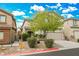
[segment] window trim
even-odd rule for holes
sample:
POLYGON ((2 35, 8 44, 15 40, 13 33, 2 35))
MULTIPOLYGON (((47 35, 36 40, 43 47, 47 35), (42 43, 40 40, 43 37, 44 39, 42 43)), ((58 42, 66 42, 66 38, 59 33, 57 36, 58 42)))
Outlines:
POLYGON ((5 15, 0 15, 1 16, 5 16, 5 22, 0 22, 0 24, 2 24, 6 23, 7 16, 5 15))
POLYGON ((4 38, 4 32, 2 31, 0 31, 1 32, 3 33, 3 39, 0 39, 1 40, 5 39, 4 38))

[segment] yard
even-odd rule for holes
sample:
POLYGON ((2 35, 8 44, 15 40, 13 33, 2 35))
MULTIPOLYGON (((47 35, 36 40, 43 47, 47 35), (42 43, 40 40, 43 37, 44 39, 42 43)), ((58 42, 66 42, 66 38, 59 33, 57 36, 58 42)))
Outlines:
POLYGON ((31 48, 29 47, 27 42, 23 42, 25 45, 25 47, 21 49, 19 46, 19 44, 20 43, 16 42, 12 45, 12 48, 11 45, 3 45, 2 49, 1 47, 0 50, 0 55, 6 56, 10 55, 14 56, 21 55, 26 55, 40 53, 51 52, 52 50, 52 52, 56 51, 67 50, 68 49, 79 48, 79 43, 69 41, 61 40, 56 40, 54 44, 54 47, 52 48, 46 48, 44 42, 42 41, 41 40, 40 44, 38 44, 36 48, 31 48))

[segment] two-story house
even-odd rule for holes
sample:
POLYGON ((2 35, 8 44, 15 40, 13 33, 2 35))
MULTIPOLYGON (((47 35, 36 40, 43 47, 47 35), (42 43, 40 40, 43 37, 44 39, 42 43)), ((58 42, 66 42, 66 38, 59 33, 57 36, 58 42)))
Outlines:
MULTIPOLYGON (((64 20, 64 26, 63 27, 65 29, 57 30, 59 32, 55 34, 58 35, 57 37, 60 37, 60 39, 62 38, 62 39, 65 39, 63 37, 65 37, 65 36, 67 37, 66 40, 69 40, 69 41, 77 41, 79 39, 79 20, 71 18, 64 20), (63 33, 63 34, 62 34, 63 33), (59 34, 59 35, 58 35, 59 34), (61 37, 60 36, 61 36, 61 37), (68 38, 68 39, 67 39, 68 38)), ((30 29, 30 23, 29 20, 26 20, 23 22, 22 27, 24 33, 25 32, 28 31, 30 29)), ((53 36, 51 36, 52 38, 53 36)), ((49 36, 50 36, 50 35, 49 36)), ((55 36, 54 37, 55 37, 55 36)), ((58 39, 58 38, 57 38, 58 39)))
POLYGON ((22 32, 28 32, 26 31, 30 30, 30 20, 26 20, 28 19, 24 20, 24 21, 21 27, 22 28, 22 32))
POLYGON ((73 30, 79 27, 79 20, 77 19, 70 18, 64 21, 66 22, 63 24, 68 24, 71 28, 75 28, 73 30))
POLYGON ((65 30, 67 36, 71 36, 70 35, 74 36, 74 38, 75 40, 73 41, 77 41, 79 38, 79 20, 77 19, 70 18, 66 20, 65 19, 64 25, 66 25, 65 28, 67 27, 67 31, 65 30))
POLYGON ((6 44, 10 43, 14 41, 16 37, 16 22, 12 14, 9 13, 1 9, 0 10, 0 44, 6 44))

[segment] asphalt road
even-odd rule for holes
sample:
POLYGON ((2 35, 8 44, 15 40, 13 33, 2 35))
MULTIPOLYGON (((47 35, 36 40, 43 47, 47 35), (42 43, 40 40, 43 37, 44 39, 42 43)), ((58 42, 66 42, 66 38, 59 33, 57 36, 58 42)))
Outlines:
POLYGON ((71 49, 59 51, 53 52, 41 53, 29 55, 27 56, 79 56, 79 48, 73 48, 75 49, 71 49))

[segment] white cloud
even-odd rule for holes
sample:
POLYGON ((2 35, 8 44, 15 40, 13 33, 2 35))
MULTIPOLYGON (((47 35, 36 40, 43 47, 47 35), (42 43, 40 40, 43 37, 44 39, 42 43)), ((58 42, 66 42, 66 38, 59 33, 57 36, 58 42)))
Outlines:
POLYGON ((44 11, 46 9, 42 6, 35 5, 31 6, 31 10, 32 9, 36 11, 44 11))
POLYGON ((56 8, 57 9, 59 7, 55 6, 50 6, 50 8, 56 8))
POLYGON ((50 6, 48 5, 44 5, 48 7, 50 6))
POLYGON ((77 10, 77 8, 75 7, 70 7, 68 8, 72 11, 77 10))
POLYGON ((15 16, 21 16, 26 14, 22 11, 14 11, 11 13, 15 16))
POLYGON ((67 18, 75 17, 72 15, 72 14, 68 14, 67 18))
POLYGON ((66 18, 68 18, 75 17, 71 14, 62 14, 60 15, 66 18))
POLYGON ((31 14, 34 12, 30 11, 28 12, 31 14))
POLYGON ((62 13, 67 13, 71 10, 69 9, 66 9, 62 10, 62 13))
POLYGON ((60 7, 59 10, 62 10, 64 8, 60 7))
POLYGON ((55 8, 56 9, 62 5, 59 3, 58 2, 56 6, 53 6, 45 5, 49 8, 53 8, 51 9, 55 8))
POLYGON ((26 15, 22 16, 24 18, 29 18, 29 16, 24 16, 26 15))
POLYGON ((53 8, 51 9, 56 8, 57 10, 58 7, 57 6, 53 6, 45 5, 49 8, 53 8))
POLYGON ((59 3, 56 5, 59 7, 62 5, 59 3))
POLYGON ((70 6, 66 9, 62 10, 62 13, 66 13, 71 12, 79 9, 75 8, 77 7, 72 7, 70 6))

